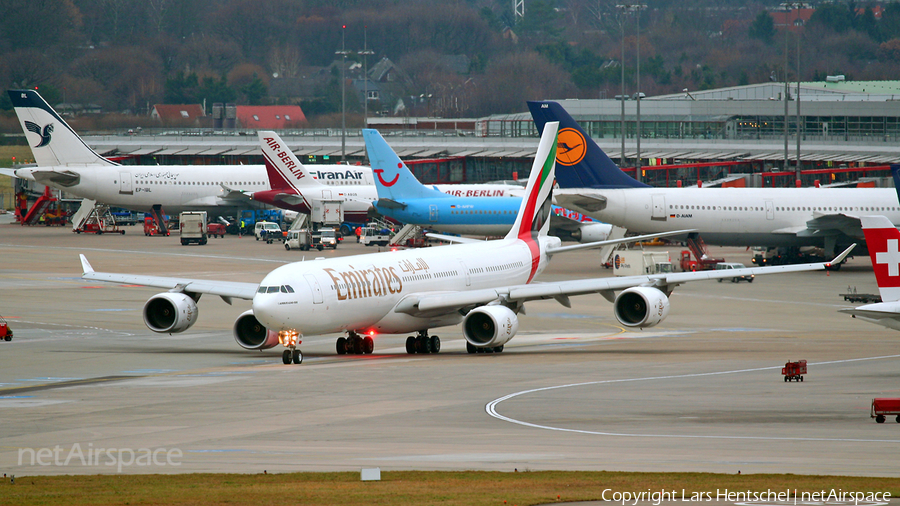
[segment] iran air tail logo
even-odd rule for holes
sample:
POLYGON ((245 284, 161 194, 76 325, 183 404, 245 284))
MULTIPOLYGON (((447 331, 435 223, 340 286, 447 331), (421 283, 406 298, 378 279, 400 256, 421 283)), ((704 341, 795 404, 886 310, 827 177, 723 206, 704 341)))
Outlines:
MULTIPOLYGON (((389 182, 384 179, 382 175, 385 169, 373 169, 373 172, 377 177, 380 183, 385 187, 390 187, 394 185, 398 181, 399 177, 399 173, 395 174, 393 179, 389 182)), ((404 166, 399 162, 398 167, 400 170, 404 166)))
POLYGON ((40 143, 33 147, 37 148, 45 146, 50 143, 51 138, 51 134, 53 131, 53 124, 51 123, 44 126, 42 131, 40 126, 35 123, 26 120, 24 123, 27 130, 35 133, 39 135, 41 139, 40 143))
POLYGON ((557 162, 566 166, 571 166, 580 162, 584 159, 586 152, 586 142, 584 136, 577 130, 573 128, 564 128, 559 130, 558 134, 557 153, 557 162))

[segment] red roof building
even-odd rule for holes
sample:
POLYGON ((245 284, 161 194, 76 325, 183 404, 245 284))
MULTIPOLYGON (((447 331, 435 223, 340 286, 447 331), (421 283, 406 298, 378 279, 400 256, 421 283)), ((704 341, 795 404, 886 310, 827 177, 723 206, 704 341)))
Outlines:
POLYGON ((204 112, 200 104, 155 104, 151 113, 151 117, 160 120, 166 124, 191 124, 205 116, 204 112))
POLYGON ((236 115, 239 128, 248 129, 269 129, 276 130, 281 129, 298 128, 307 126, 307 120, 300 106, 293 105, 275 106, 246 106, 238 105, 236 108, 236 115))

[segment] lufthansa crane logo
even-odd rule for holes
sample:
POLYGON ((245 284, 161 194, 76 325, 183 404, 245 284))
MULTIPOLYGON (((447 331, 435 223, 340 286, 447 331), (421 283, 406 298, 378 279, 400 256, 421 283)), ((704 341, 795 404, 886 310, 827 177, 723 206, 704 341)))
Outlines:
POLYGON ((573 128, 563 128, 558 131, 557 156, 557 162, 566 166, 571 166, 579 163, 584 159, 586 152, 586 142, 584 136, 577 130, 573 128))

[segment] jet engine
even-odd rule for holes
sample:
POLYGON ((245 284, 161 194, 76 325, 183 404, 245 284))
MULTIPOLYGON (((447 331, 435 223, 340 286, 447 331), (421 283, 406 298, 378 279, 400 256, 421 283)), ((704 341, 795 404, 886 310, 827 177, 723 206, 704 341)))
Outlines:
POLYGON ((668 297, 660 290, 650 287, 633 287, 623 291, 617 296, 614 304, 615 316, 620 323, 628 327, 652 327, 660 323, 667 317, 669 310, 669 304, 668 297))
POLYGON ((507 307, 498 305, 482 306, 472 310, 466 316, 463 322, 463 330, 465 339, 475 347, 494 347, 503 345, 515 336, 519 326, 517 315, 507 307))
POLYGON ((271 348, 277 346, 279 343, 278 333, 268 329, 259 322, 255 317, 252 310, 248 310, 240 315, 234 323, 233 334, 236 341, 242 348, 250 350, 262 350, 271 348))
POLYGON ((186 330, 196 323, 198 316, 198 308, 195 301, 190 296, 183 293, 171 292, 154 295, 145 304, 142 311, 145 324, 152 331, 160 333, 178 333, 186 330))
POLYGON ((581 243, 589 243, 607 240, 612 229, 611 225, 603 223, 591 223, 589 224, 584 224, 580 227, 571 233, 573 239, 581 243))

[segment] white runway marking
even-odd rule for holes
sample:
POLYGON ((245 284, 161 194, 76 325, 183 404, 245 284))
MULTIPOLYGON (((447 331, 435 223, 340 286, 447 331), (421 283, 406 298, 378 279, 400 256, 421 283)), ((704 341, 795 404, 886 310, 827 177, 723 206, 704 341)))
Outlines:
MULTIPOLYGON (((799 441, 860 442, 883 443, 897 443, 897 439, 818 438, 742 436, 658 434, 644 434, 608 432, 563 428, 536 424, 512 418, 499 414, 496 409, 499 404, 507 400, 527 394, 573 387, 607 384, 645 381, 668 380, 694 377, 713 376, 781 369, 782 366, 766 367, 706 373, 701 373, 611 380, 577 383, 532 389, 513 393, 489 402, 485 407, 487 414, 499 420, 528 427, 554 431, 606 436, 661 438, 718 439, 731 440, 799 441)), ((816 366, 865 361, 900 358, 900 355, 881 356, 821 362, 808 365, 816 366)))

